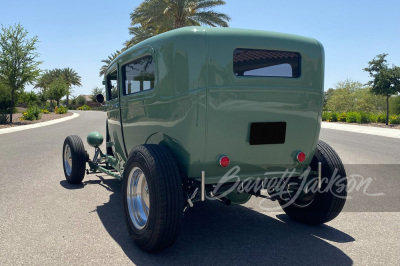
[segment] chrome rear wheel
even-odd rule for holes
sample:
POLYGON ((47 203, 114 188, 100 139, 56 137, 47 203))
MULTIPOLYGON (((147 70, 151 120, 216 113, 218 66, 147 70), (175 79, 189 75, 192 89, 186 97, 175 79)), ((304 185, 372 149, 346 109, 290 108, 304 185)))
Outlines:
POLYGON ((134 167, 130 172, 128 178, 128 185, 126 198, 129 211, 129 215, 132 222, 135 227, 140 230, 144 228, 147 223, 149 215, 150 209, 150 199, 149 190, 146 177, 143 171, 138 167, 134 167))
POLYGON ((155 252, 165 249, 172 245, 175 241, 181 228, 184 204, 184 195, 181 175, 173 156, 167 148, 159 145, 149 144, 144 144, 136 147, 132 150, 125 165, 122 183, 122 190, 125 219, 128 231, 136 244, 145 251, 155 252))

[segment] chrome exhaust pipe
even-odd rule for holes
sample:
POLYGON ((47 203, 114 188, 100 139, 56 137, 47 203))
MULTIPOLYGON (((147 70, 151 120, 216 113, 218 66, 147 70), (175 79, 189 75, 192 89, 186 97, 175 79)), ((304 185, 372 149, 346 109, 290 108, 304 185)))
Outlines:
POLYGON ((201 174, 201 201, 205 201, 205 171, 202 171, 201 174))

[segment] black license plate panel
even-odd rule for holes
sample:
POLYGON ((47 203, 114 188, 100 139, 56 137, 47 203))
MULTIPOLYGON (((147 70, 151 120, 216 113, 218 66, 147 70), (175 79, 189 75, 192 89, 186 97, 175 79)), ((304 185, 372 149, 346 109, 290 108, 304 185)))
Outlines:
POLYGON ((286 128, 286 122, 256 122, 251 124, 250 135, 250 145, 276 144, 285 144, 286 128))

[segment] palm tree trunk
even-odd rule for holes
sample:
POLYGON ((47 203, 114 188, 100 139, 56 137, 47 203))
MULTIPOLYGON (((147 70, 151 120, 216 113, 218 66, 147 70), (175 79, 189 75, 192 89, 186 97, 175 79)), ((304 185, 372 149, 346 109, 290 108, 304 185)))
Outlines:
POLYGON ((176 29, 180 28, 185 27, 185 21, 182 19, 176 19, 175 22, 175 29, 176 29))
POLYGON ((67 94, 66 97, 66 107, 70 106, 69 105, 69 94, 67 94))
POLYGON ((12 96, 10 110, 10 124, 12 124, 13 111, 14 105, 14 99, 15 89, 12 89, 12 96))
POLYGON ((388 125, 389 119, 389 99, 390 95, 387 95, 386 104, 387 102, 387 111, 386 115, 387 113, 386 120, 386 125, 388 125))

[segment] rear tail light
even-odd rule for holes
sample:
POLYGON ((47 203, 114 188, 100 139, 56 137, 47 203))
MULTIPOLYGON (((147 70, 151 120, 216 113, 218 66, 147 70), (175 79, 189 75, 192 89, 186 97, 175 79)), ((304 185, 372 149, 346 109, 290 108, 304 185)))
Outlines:
POLYGON ((219 165, 224 168, 229 166, 230 162, 230 160, 227 156, 223 155, 225 156, 221 156, 219 159, 219 165))
POLYGON ((298 161, 299 162, 301 163, 305 161, 306 160, 306 156, 304 152, 298 152, 296 158, 298 161))

